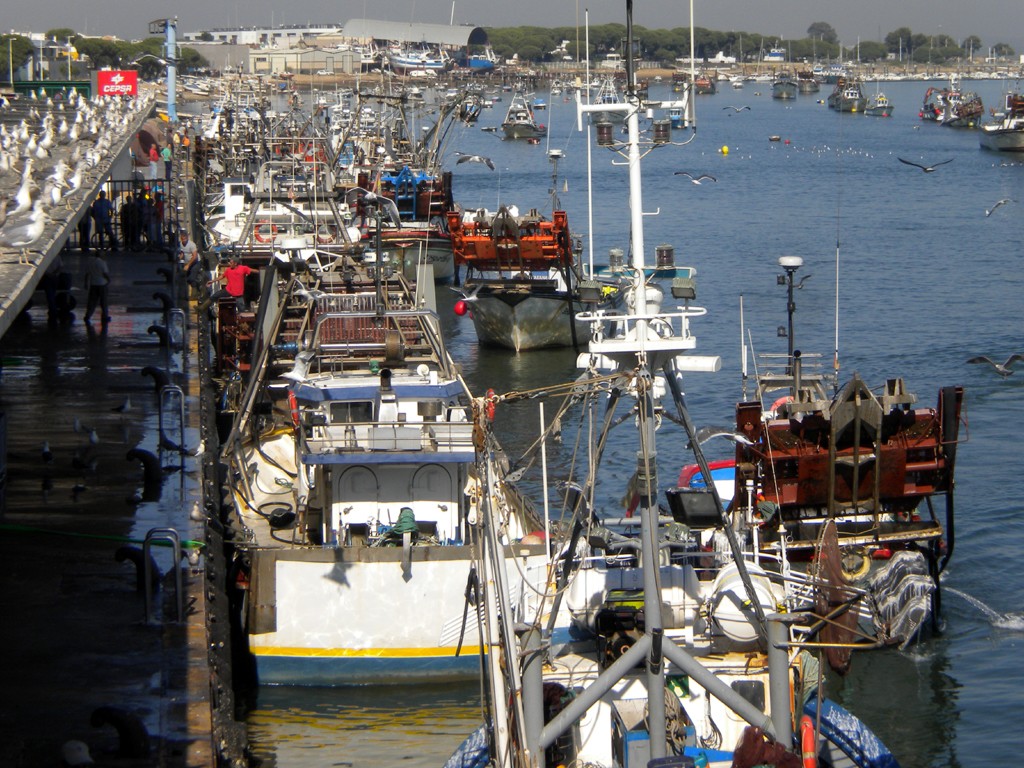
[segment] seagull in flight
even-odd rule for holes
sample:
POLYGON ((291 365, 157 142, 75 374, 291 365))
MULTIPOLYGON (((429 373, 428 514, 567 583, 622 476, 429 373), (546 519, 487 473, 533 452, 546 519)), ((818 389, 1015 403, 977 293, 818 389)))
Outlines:
POLYGON ((730 105, 722 107, 723 110, 727 110, 731 109, 735 112, 740 112, 746 110, 750 110, 750 107, 748 105, 740 106, 740 107, 730 105))
POLYGON ((397 229, 401 229, 401 216, 396 203, 390 198, 359 187, 353 187, 346 194, 346 203, 351 207, 358 202, 380 207, 387 217, 397 229))
POLYGON ((1001 206, 1008 203, 1015 202, 1015 200, 1007 198, 1003 198, 996 202, 991 209, 986 209, 985 213, 986 217, 990 216, 993 212, 1001 206))
POLYGON ((688 177, 693 184, 701 184, 703 180, 707 179, 713 182, 717 182, 717 178, 708 174, 702 174, 695 177, 690 173, 686 171, 676 171, 673 175, 682 175, 688 177))
MULTIPOLYGON (((713 427, 702 427, 695 431, 695 436, 696 442, 701 445, 713 438, 718 437, 724 438, 732 442, 744 445, 751 445, 752 443, 746 436, 732 428, 726 427, 713 427)), ((692 448, 692 442, 687 444, 687 448, 692 448)))
POLYGON ((483 163, 493 171, 495 168, 493 161, 488 157, 475 154, 467 154, 457 151, 453 153, 459 156, 459 158, 456 162, 456 164, 461 164, 467 162, 476 162, 483 163))
POLYGON ((1024 354, 1015 353, 1009 356, 1005 362, 1001 364, 994 361, 987 356, 976 356, 966 361, 969 363, 987 363, 992 366, 999 375, 1005 378, 1013 374, 1014 370, 1010 367, 1017 361, 1024 361, 1024 354))
POLYGON ((938 166, 952 162, 954 158, 936 163, 933 165, 928 166, 909 161, 902 158, 897 158, 901 163, 920 168, 925 173, 930 173, 935 171, 938 166))

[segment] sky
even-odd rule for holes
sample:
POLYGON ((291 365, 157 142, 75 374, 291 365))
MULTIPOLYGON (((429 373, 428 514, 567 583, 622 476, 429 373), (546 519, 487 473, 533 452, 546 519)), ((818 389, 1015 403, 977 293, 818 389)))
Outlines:
MULTIPOLYGON (((362 18, 447 24, 454 15, 455 22, 494 27, 533 25, 542 27, 583 25, 589 15, 590 24, 625 23, 625 0, 355 0, 291 0, 287 3, 264 0, 180 0, 158 4, 128 0, 36 0, 7 4, 0 21, 5 30, 42 32, 55 27, 69 27, 86 34, 113 34, 128 40, 147 36, 149 22, 168 13, 176 14, 181 33, 239 24, 247 26, 344 22, 351 18, 362 18)), ((832 24, 845 46, 861 40, 882 40, 887 33, 903 26, 926 35, 947 34, 958 40, 974 33, 987 46, 1005 42, 1024 54, 1024 16, 1014 0, 800 0, 694 0, 695 26, 718 30, 735 30, 762 34, 767 38, 802 38, 813 21, 832 24)), ((688 27, 688 3, 683 0, 633 0, 634 24, 650 28, 688 27)))

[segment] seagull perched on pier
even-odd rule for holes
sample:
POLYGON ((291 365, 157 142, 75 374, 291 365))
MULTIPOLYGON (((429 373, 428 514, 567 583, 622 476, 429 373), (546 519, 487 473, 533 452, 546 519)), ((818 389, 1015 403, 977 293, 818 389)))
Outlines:
POLYGON ((459 157, 455 164, 461 164, 467 162, 476 162, 484 164, 492 170, 495 170, 495 166, 492 160, 488 157, 476 154, 467 154, 457 151, 453 153, 459 157))
POLYGON ((19 263, 25 264, 29 263, 28 252, 29 248, 39 240, 45 231, 47 218, 42 209, 43 200, 39 197, 33 204, 32 210, 27 214, 20 216, 9 216, 0 232, 0 247, 19 249, 19 263))
POLYGON ((673 175, 682 175, 688 177, 694 185, 695 184, 700 185, 704 179, 714 182, 717 182, 717 178, 708 174, 702 174, 696 177, 686 171, 676 171, 673 175))
POLYGON ((1024 354, 1015 353, 1009 356, 1005 362, 1000 364, 996 362, 987 356, 976 356, 966 361, 969 363, 987 363, 992 366, 999 375, 1005 378, 1013 374, 1014 370, 1010 367, 1017 361, 1024 361, 1024 354))
POLYGON ((991 209, 986 209, 985 213, 986 217, 990 216, 993 212, 1001 206, 1011 202, 1015 202, 1015 200, 1007 198, 1005 198, 996 202, 991 209))
POLYGON ((935 171, 938 166, 952 162, 954 158, 936 163, 933 165, 924 165, 903 159, 904 158, 897 158, 900 162, 920 169, 925 173, 930 173, 935 171))

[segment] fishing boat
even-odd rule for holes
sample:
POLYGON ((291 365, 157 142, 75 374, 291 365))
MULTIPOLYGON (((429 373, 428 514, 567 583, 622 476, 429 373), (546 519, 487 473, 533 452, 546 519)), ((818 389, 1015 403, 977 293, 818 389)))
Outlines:
POLYGON ((622 103, 621 98, 620 88, 614 74, 608 74, 600 80, 595 95, 591 101, 593 105, 614 107, 610 109, 596 110, 590 114, 590 119, 594 124, 601 123, 614 123, 621 124, 623 120, 623 113, 616 106, 622 103))
POLYGON ((981 125, 979 139, 981 148, 997 151, 1019 152, 1024 151, 1024 99, 1018 91, 1005 94, 1003 111, 996 121, 981 125))
POLYGON ((454 68, 454 63, 445 50, 441 49, 430 50, 421 49, 397 48, 390 51, 386 57, 387 62, 392 71, 401 75, 410 75, 415 72, 425 72, 435 76, 454 68))
MULTIPOLYGON (((232 581, 241 587, 236 613, 259 683, 319 686, 470 679, 480 675, 478 613, 467 601, 482 531, 473 501, 485 479, 476 464, 481 453, 500 455, 500 447, 477 426, 486 416, 483 400, 474 399, 446 351, 433 301, 433 280, 425 263, 411 277, 380 250, 334 255, 285 240, 268 263, 254 263, 261 275, 255 304, 240 305, 231 296, 218 301, 216 332, 218 363, 224 383, 218 420, 224 436, 222 457, 228 489, 224 524, 233 531, 232 581)), ((521 498, 508 494, 504 497, 506 528, 488 533, 494 546, 510 546, 544 525, 521 498)), ((547 560, 542 547, 523 544, 514 550, 518 565, 547 560)))
POLYGON ((977 93, 962 90, 959 75, 954 73, 950 78, 948 86, 941 88, 930 87, 925 93, 923 106, 919 116, 924 120, 933 121, 948 127, 957 127, 976 128, 980 126, 984 113, 984 108, 981 98, 977 93))
POLYGON ((884 93, 879 92, 870 98, 863 112, 868 116, 887 117, 892 117, 893 107, 891 102, 884 93))
MULTIPOLYGON (((568 419, 577 418, 587 453, 571 463, 582 472, 559 485, 567 513, 552 548, 554 555, 547 590, 516 600, 486 548, 481 553, 488 635, 485 665, 488 721, 448 762, 448 766, 590 765, 641 766, 800 764, 795 748, 825 765, 860 764, 895 765, 895 760, 857 718, 822 699, 810 649, 802 648, 799 613, 776 614, 787 602, 786 578, 779 561, 756 556, 750 542, 737 539, 716 494, 701 499, 705 524, 688 525, 661 511, 661 473, 670 448, 688 441, 700 466, 708 471, 683 393, 683 377, 717 371, 720 357, 696 354, 694 326, 708 311, 696 305, 696 271, 663 256, 650 263, 645 256, 640 153, 666 147, 641 138, 639 115, 647 110, 627 89, 625 139, 609 145, 628 162, 630 173, 628 234, 631 258, 626 309, 608 326, 608 312, 590 312, 593 334, 577 362, 583 373, 559 392, 565 398, 556 420, 564 433, 568 419), (611 430, 626 429, 635 464, 617 467, 603 455, 611 430), (680 427, 682 440, 657 436, 657 428, 680 427)), ((589 111, 604 107, 577 104, 579 125, 589 111)), ((632 50, 632 18, 627 10, 627 50, 632 50)), ((526 393, 495 396, 499 411, 504 401, 526 393)))
POLYGON ((278 139, 269 140, 271 159, 261 163, 254 173, 247 176, 225 175, 206 201, 206 227, 216 245, 244 247, 265 254, 282 238, 300 238, 310 245, 328 249, 337 246, 349 246, 358 239, 348 207, 334 199, 334 175, 326 153, 326 143, 320 138, 298 139, 278 139))
MULTIPOLYGON (((705 489, 708 476, 735 512, 759 528, 760 550, 785 555, 795 563, 815 561, 815 568, 833 567, 838 580, 862 592, 849 595, 860 611, 862 637, 870 637, 879 645, 906 645, 939 622, 940 577, 954 548, 954 474, 964 391, 959 386, 940 389, 935 407, 920 406, 901 378, 890 379, 875 392, 856 374, 842 388, 822 372, 819 357, 800 353, 793 342, 793 277, 803 264, 799 257, 781 257, 789 309, 789 353, 760 355, 756 367, 754 399, 739 402, 734 427, 711 431, 703 440, 719 434, 735 443, 734 456, 710 465, 710 476, 691 465, 680 473, 681 489, 705 489), (824 524, 832 523, 841 544, 831 555, 837 562, 823 565, 818 553, 824 524)), ((849 663, 849 654, 830 648, 829 661, 843 672, 849 663)))
POLYGON ((694 90, 697 95, 714 95, 717 91, 716 79, 706 72, 700 72, 694 79, 694 90))
POLYGON ((820 89, 820 84, 814 72, 809 70, 798 70, 796 80, 799 93, 806 94, 817 93, 820 89))
POLYGON ((590 323, 576 318, 585 311, 596 309, 611 310, 621 305, 622 296, 617 274, 598 279, 585 272, 579 260, 583 245, 570 231, 567 213, 560 209, 557 193, 557 165, 562 153, 559 149, 548 153, 552 164, 552 213, 549 219, 534 209, 522 216, 514 206, 503 206, 496 212, 481 210, 449 213, 448 224, 457 266, 466 272, 458 290, 460 297, 455 306, 456 314, 471 316, 480 344, 501 347, 519 352, 550 347, 581 347, 589 337, 590 323))
POLYGON ((772 90, 771 95, 773 99, 782 100, 791 100, 796 98, 798 91, 797 83, 788 72, 781 72, 775 78, 772 83, 772 90))
POLYGON ((866 105, 866 100, 858 80, 845 77, 840 77, 836 82, 833 92, 827 98, 827 104, 829 108, 840 112, 862 112, 866 105))
POLYGON ((446 284, 452 281, 454 276, 454 260, 450 235, 446 230, 446 215, 455 208, 452 193, 452 175, 450 171, 433 172, 404 165, 394 172, 359 171, 350 208, 365 241, 372 241, 376 236, 375 207, 364 205, 365 196, 358 193, 359 189, 374 189, 375 193, 392 200, 398 215, 398 221, 387 220, 381 232, 382 247, 404 262, 424 261, 430 265, 435 282, 446 284))
POLYGON ((522 91, 517 91, 513 95, 509 103, 501 128, 506 139, 536 139, 546 135, 546 125, 537 122, 530 102, 522 91))

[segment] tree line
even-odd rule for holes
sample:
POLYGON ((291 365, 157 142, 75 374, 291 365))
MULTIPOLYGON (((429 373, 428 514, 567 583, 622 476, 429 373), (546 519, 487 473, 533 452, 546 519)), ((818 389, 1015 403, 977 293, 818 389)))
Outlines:
MULTIPOLYGON (((771 47, 787 50, 789 60, 844 60, 858 58, 863 62, 884 61, 891 54, 903 62, 943 64, 986 57, 988 50, 978 35, 970 35, 959 41, 947 34, 927 35, 903 26, 887 34, 882 42, 862 41, 843 45, 833 27, 825 22, 814 22, 808 28, 806 38, 784 39, 768 35, 738 31, 718 31, 694 26, 694 51, 697 59, 711 59, 719 52, 745 62, 757 62, 771 47)), ((485 28, 492 48, 499 57, 509 59, 516 53, 519 60, 534 62, 556 61, 566 56, 575 61, 585 59, 585 41, 575 27, 522 27, 485 28)), ((676 58, 690 58, 690 30, 687 26, 668 29, 649 29, 634 25, 633 33, 636 58, 663 62, 670 65, 676 58)), ((589 27, 589 50, 592 60, 611 52, 625 54, 626 25, 612 23, 589 27)), ((993 55, 1006 57, 1015 55, 1013 48, 1004 42, 991 45, 993 55)))
MULTIPOLYGON (((139 41, 123 41, 81 36, 70 28, 54 28, 45 33, 46 38, 62 45, 69 42, 78 52, 80 61, 87 58, 94 70, 106 67, 116 69, 131 66, 139 71, 141 79, 157 79, 165 74, 165 66, 153 58, 138 58, 144 55, 160 58, 164 56, 164 36, 148 37, 139 41)), ((13 62, 14 70, 20 68, 29 58, 34 46, 27 37, 14 34, 0 35, 0 50, 9 47, 10 56, 0 56, 0 81, 10 80, 9 62, 13 62)), ((194 49, 182 46, 177 63, 181 71, 186 72, 207 67, 209 62, 194 49)))

